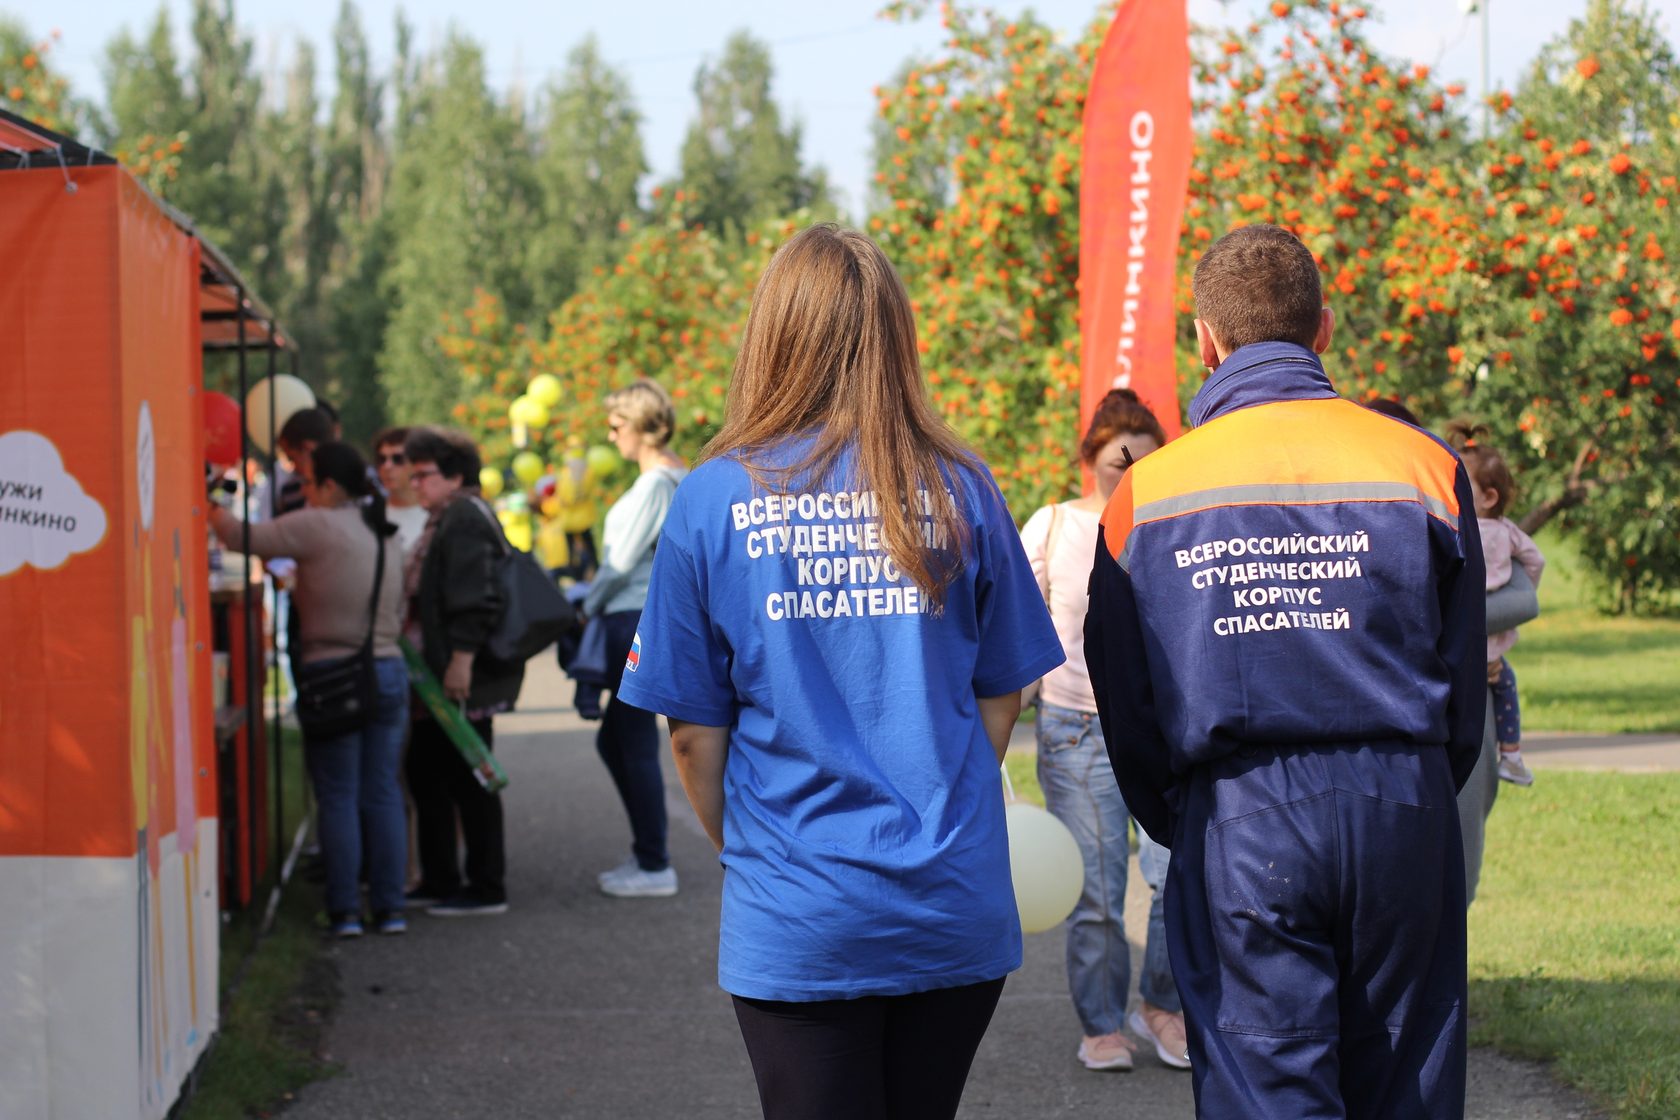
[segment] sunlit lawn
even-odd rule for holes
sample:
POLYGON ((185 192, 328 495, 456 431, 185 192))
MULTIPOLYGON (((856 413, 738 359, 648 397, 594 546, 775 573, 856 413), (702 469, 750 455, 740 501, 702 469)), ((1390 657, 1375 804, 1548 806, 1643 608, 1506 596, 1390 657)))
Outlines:
POLYGON ((1542 617, 1520 629, 1520 641, 1508 658, 1517 674, 1525 729, 1588 732, 1680 732, 1680 617, 1611 617, 1598 612, 1592 588, 1577 564, 1572 546, 1547 534, 1539 542, 1549 562, 1540 587, 1542 617))
POLYGON ((1505 787, 1490 819, 1482 880, 1469 918, 1472 1040, 1521 1057, 1551 1060, 1558 1076, 1591 1092, 1622 1117, 1655 1120, 1680 1116, 1680 774, 1581 773, 1547 769, 1527 791, 1505 787))

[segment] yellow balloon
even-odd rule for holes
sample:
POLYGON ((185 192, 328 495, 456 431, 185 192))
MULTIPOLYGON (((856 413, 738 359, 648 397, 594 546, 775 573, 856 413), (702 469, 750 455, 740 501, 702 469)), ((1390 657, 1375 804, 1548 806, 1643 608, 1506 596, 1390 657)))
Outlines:
POLYGON ((558 404, 562 396, 562 387, 558 378, 551 374, 543 373, 532 379, 528 387, 526 396, 547 408, 552 408, 558 404))
POLYGON ((603 445, 594 445, 589 448, 585 457, 589 478, 599 478, 611 473, 621 460, 616 451, 603 445))
POLYGON ((545 468, 542 459, 534 453, 529 451, 524 451, 515 456, 512 462, 512 470, 516 478, 526 485, 530 485, 542 476, 545 468))
POLYGON ((1059 925, 1072 913, 1081 893, 1084 875, 1083 858, 1076 841, 1066 826, 1049 812, 1024 802, 1010 802, 1005 811, 1012 877, 1022 930, 1028 933, 1041 932, 1059 925))
POLYGON ((548 424, 550 417, 549 410, 545 405, 529 396, 521 396, 512 403, 509 410, 509 416, 512 421, 528 428, 542 428, 548 424))
POLYGON ((490 467, 483 467, 479 476, 480 489, 486 498, 495 499, 504 489, 504 479, 502 473, 490 467))

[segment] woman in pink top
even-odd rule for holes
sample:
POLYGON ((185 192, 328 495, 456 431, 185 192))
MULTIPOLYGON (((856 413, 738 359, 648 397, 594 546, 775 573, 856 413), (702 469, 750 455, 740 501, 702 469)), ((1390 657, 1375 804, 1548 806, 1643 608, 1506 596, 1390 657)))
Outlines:
POLYGON ((1090 572, 1096 551, 1101 513, 1130 463, 1157 449, 1166 439, 1159 422, 1130 390, 1112 390, 1100 403, 1080 447, 1081 459, 1096 481, 1092 494, 1039 509, 1022 528, 1022 540, 1067 656, 1066 663, 1042 679, 1037 721, 1037 771, 1048 809, 1070 829, 1084 854, 1084 890, 1068 924, 1066 957, 1070 989, 1084 1035, 1077 1056, 1091 1070, 1130 1070, 1136 1045, 1122 1032, 1126 1025, 1152 1045, 1163 1063, 1182 1070, 1189 1067, 1181 1006, 1168 961, 1160 890, 1166 874, 1169 853, 1138 829, 1139 863, 1153 893, 1138 1009, 1126 1018, 1131 966, 1123 916, 1128 870, 1130 817, 1116 783, 1100 727, 1082 648, 1090 572))
MULTIPOLYGON (((1493 592, 1510 582, 1514 565, 1520 565, 1537 588, 1546 559, 1531 538, 1504 515, 1515 492, 1514 480, 1499 451, 1478 443, 1476 437, 1487 433, 1485 428, 1457 422, 1449 427, 1449 440, 1458 450, 1472 484, 1486 571, 1486 591, 1493 592)), ((1518 640, 1515 628, 1488 633, 1487 645, 1488 676, 1499 753, 1498 778, 1523 786, 1532 785, 1534 778, 1521 756, 1520 708, 1515 676, 1505 656, 1518 640)))

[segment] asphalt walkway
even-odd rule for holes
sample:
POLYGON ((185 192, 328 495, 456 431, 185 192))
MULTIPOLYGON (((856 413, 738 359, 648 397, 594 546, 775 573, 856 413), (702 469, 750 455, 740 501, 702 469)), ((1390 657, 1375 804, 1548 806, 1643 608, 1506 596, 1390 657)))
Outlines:
MULTIPOLYGON (((594 725, 582 723, 568 707, 571 689, 546 658, 533 663, 520 712, 497 720, 498 750, 512 779, 506 798, 511 908, 503 917, 444 920, 418 916, 407 936, 332 944, 344 996, 326 1035, 327 1056, 344 1067, 339 1076, 306 1088, 285 1114, 289 1120, 488 1120, 564 1117, 609 1120, 749 1120, 759 1115, 751 1073, 728 999, 714 983, 720 869, 667 764, 672 856, 683 886, 678 897, 660 900, 614 900, 599 894, 594 876, 624 859, 630 841, 622 809, 593 748, 594 725)), ((973 1071, 960 1116, 1032 1120, 1066 1117, 1187 1118, 1193 1115, 1189 1078, 1141 1052, 1134 1073, 1090 1073, 1075 1058, 1079 1029, 1068 1001, 1059 932, 1028 936, 1025 966, 1010 979, 973 1071)), ((1470 1120, 1579 1120, 1595 1115, 1580 1098, 1557 1087, 1540 1068, 1476 1050, 1470 1059, 1470 1120)), ((1147 894, 1134 865, 1127 926, 1141 932, 1147 894)))

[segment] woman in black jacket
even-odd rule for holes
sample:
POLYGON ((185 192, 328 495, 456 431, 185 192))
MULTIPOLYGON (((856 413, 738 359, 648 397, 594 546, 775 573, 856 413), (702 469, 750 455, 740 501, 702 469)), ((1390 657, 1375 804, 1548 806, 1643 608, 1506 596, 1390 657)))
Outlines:
MULTIPOLYGON (((492 716, 513 709, 523 680, 523 664, 502 664, 481 651, 505 609, 495 567, 508 545, 493 512, 481 498, 477 483, 482 459, 469 437, 445 429, 415 428, 403 444, 417 498, 429 514, 427 525, 407 561, 406 588, 410 596, 406 636, 416 642, 447 696, 460 703, 486 746, 493 744, 492 716)), ((485 791, 438 724, 422 711, 415 714, 406 772, 416 811, 421 883, 407 894, 409 906, 426 906, 435 917, 498 914, 507 910, 503 813, 499 794, 485 791), (466 850, 464 881, 457 850, 457 819, 466 850)))

